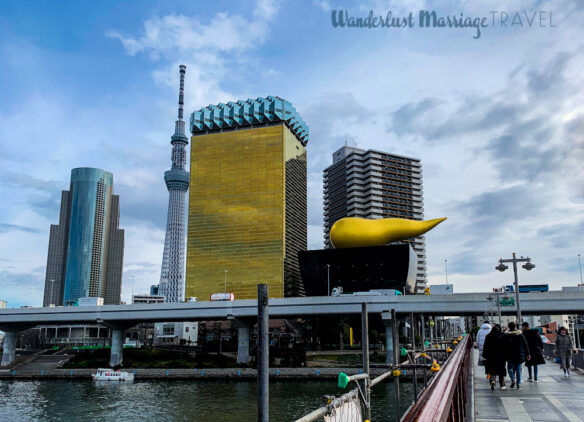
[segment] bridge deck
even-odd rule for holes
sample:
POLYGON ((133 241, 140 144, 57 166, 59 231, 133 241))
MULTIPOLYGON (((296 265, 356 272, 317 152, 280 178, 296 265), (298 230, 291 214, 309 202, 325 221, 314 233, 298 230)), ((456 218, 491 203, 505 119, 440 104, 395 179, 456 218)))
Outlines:
POLYGON ((529 422, 536 421, 555 422, 564 421, 569 422, 584 421, 584 376, 574 370, 570 378, 565 378, 559 364, 548 361, 539 367, 538 383, 527 382, 527 369, 523 367, 521 390, 509 389, 510 379, 506 378, 507 390, 500 390, 497 384, 495 391, 491 391, 485 375, 484 368, 477 365, 478 359, 478 351, 474 349, 474 366, 475 422, 497 422, 501 421, 518 422, 529 422))

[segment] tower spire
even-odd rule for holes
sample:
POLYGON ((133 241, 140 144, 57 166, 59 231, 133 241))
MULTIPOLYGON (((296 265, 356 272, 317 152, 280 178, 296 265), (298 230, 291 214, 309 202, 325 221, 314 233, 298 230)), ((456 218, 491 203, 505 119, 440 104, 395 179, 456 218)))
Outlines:
POLYGON ((183 120, 183 116, 184 96, 184 79, 186 71, 186 67, 185 65, 181 65, 179 66, 180 74, 180 84, 178 108, 178 118, 179 120, 183 120))

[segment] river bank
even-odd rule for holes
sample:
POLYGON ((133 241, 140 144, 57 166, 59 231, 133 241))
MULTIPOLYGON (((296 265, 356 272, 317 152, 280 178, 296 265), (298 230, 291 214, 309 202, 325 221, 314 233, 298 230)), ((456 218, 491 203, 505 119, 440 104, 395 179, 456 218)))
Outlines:
MULTIPOLYGON (((187 369, 183 368, 171 369, 161 369, 151 368, 145 369, 126 369, 126 371, 134 373, 135 379, 152 380, 166 379, 171 380, 226 380, 230 379, 237 380, 255 380, 257 376, 257 370, 250 368, 199 368, 187 369)), ((337 379, 340 371, 350 375, 361 373, 361 369, 339 367, 337 368, 270 368, 269 373, 271 379, 306 380, 331 379, 337 379)), ((58 369, 34 371, 21 370, 17 368, 0 370, 0 379, 29 379, 33 380, 50 379, 90 379, 96 368, 73 369, 58 369)), ((387 371, 387 368, 371 368, 371 376, 375 377, 387 371)), ((402 379, 412 379, 411 371, 402 371, 402 379)))

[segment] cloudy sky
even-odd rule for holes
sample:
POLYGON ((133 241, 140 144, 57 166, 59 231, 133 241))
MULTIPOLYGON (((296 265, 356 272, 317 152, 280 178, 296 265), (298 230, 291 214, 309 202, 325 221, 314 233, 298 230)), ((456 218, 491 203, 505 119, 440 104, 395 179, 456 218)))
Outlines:
POLYGON ((337 1, 176 1, 80 2, 46 1, 0 3, 0 297, 12 306, 41 304, 50 224, 58 223, 61 190, 68 189, 71 168, 85 166, 102 168, 114 173, 115 192, 121 196, 121 226, 127 231, 122 299, 129 299, 135 278, 134 292, 142 293, 159 279, 168 195, 162 176, 170 164, 170 139, 176 114, 178 64, 187 64, 185 106, 187 114, 208 104, 275 94, 291 101, 310 127, 309 158, 309 248, 322 248, 322 170, 331 163, 331 154, 348 140, 365 149, 372 148, 422 159, 426 218, 448 216, 448 220, 426 236, 429 283, 444 283, 446 258, 449 280, 458 292, 484 290, 512 282, 512 273, 493 270, 499 257, 510 257, 512 252, 531 257, 537 268, 530 272, 520 271, 520 282, 549 284, 554 288, 579 283, 578 253, 583 253, 584 221, 584 9, 582 1, 449 0, 430 6, 424 0, 355 2, 337 1), (420 9, 433 9, 440 15, 486 17, 488 24, 477 40, 473 28, 332 28, 331 12, 340 8, 356 18, 380 14, 416 18, 420 9), (523 24, 510 25, 517 11, 523 24), (505 13, 510 16, 505 26, 500 22, 505 13))

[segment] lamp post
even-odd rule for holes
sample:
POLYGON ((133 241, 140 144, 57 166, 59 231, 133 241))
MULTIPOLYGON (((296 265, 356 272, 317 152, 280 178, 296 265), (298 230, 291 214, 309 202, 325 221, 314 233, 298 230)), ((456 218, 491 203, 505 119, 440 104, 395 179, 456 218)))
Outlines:
POLYGON ((447 263, 447 259, 444 259, 445 265, 445 275, 446 285, 448 285, 448 276, 447 263))
POLYGON ((228 270, 224 269, 224 293, 226 293, 226 276, 228 272, 228 270))
POLYGON ((519 290, 517 270, 517 262, 526 262, 522 267, 529 271, 536 267, 531 263, 531 259, 529 257, 523 258, 516 258, 516 253, 512 253, 513 257, 510 259, 499 259, 499 265, 494 268, 499 271, 503 272, 509 267, 503 263, 513 263, 514 279, 514 286, 516 299, 517 311, 517 324, 520 325, 521 323, 521 311, 519 295, 519 290))
POLYGON ((330 264, 326 264, 327 266, 327 296, 330 296, 330 264))

